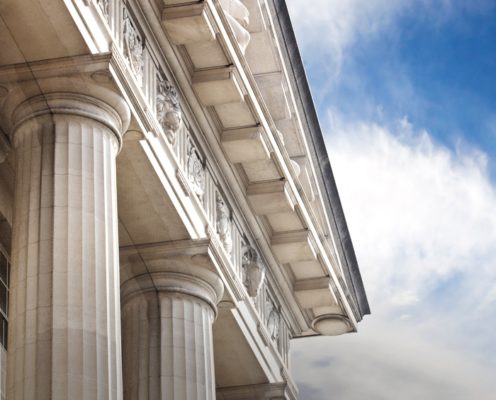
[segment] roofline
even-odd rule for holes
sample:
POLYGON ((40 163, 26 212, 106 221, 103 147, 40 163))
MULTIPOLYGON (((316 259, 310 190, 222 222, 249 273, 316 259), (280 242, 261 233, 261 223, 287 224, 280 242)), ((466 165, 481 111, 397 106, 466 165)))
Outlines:
POLYGON ((361 320, 364 315, 370 314, 370 309, 354 249, 331 166, 323 135, 300 53, 285 0, 273 0, 277 20, 280 27, 284 46, 288 56, 291 70, 302 105, 306 124, 308 128, 310 143, 316 155, 327 199, 324 203, 332 230, 337 233, 338 243, 338 251, 343 261, 343 268, 346 282, 351 291, 352 296, 358 308, 359 314, 357 319, 361 320))

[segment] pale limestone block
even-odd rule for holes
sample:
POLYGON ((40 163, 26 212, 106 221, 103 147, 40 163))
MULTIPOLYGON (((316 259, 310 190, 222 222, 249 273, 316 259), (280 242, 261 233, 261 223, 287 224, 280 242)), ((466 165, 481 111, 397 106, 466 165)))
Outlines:
POLYGON ((229 61, 218 41, 205 41, 207 42, 190 43, 185 46, 192 61, 196 69, 200 69, 218 67, 222 67, 228 65, 229 61))
POLYGON ((299 230, 301 231, 285 232, 272 235, 271 242, 273 250, 276 256, 281 263, 288 263, 300 261, 307 261, 316 260, 317 256, 314 240, 313 240, 312 236, 308 230, 299 230))
POLYGON ((291 195, 286 180, 277 180, 275 181, 262 182, 250 184, 247 189, 247 195, 250 203, 256 214, 261 215, 265 215, 279 213, 294 212, 294 202, 291 195))
POLYGON ((246 174, 250 182, 256 182, 276 180, 282 178, 282 174, 280 170, 271 156, 271 159, 252 162, 247 162, 243 163, 243 167, 246 174))
POLYGON ((184 44, 210 41, 215 39, 215 32, 206 10, 206 3, 191 4, 165 7, 162 12, 162 22, 173 43, 176 44, 184 44))
POLYGON ((320 277, 325 274, 325 268, 322 263, 318 260, 312 260, 308 261, 291 262, 291 268, 295 276, 296 280, 300 280, 307 279, 316 278, 320 277))
POLYGON ((278 58, 277 50, 273 44, 273 41, 270 35, 270 31, 263 31, 251 34, 250 42, 246 49, 245 56, 250 66, 251 71, 255 74, 260 74, 271 73, 281 71, 281 67, 278 58))
POLYGON ((243 0, 243 4, 244 4, 248 11, 249 19, 247 28, 250 33, 264 31, 267 27, 266 21, 263 16, 263 13, 261 7, 260 0, 243 0))
POLYGON ((268 147, 263 136, 263 129, 260 127, 255 127, 251 128, 246 128, 231 130, 226 130, 222 133, 221 140, 222 145, 229 158, 232 163, 246 163, 267 160, 270 158, 268 147))
POLYGON ((294 231, 304 229, 305 227, 303 219, 298 212, 290 212, 288 213, 279 213, 267 215, 268 220, 273 232, 279 232, 294 231))
POLYGON ((337 300, 330 285, 329 277, 320 277, 318 278, 301 280, 296 282, 294 288, 296 296, 302 307, 308 309, 320 307, 328 307, 337 306, 337 300))
POLYGON ((255 78, 264 100, 274 120, 281 120, 291 118, 291 113, 285 87, 285 79, 282 72, 274 72, 272 73, 257 74, 255 78))
POLYGON ((224 129, 232 129, 234 128, 251 126, 255 125, 257 122, 251 107, 247 101, 242 101, 244 102, 221 104, 215 106, 215 110, 221 122, 224 129))
POLYGON ((202 104, 206 106, 211 106, 229 103, 243 102, 243 95, 239 80, 233 67, 225 67, 223 68, 219 68, 199 71, 194 74, 192 80, 194 88, 202 104))

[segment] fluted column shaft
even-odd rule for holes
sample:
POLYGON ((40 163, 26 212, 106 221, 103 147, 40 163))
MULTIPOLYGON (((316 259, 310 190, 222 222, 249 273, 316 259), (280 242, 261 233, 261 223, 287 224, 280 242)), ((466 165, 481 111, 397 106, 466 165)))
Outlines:
POLYGON ((11 299, 9 317, 8 398, 13 400, 122 399, 120 331, 120 305, 115 160, 120 140, 118 126, 122 126, 119 116, 107 105, 94 98, 68 93, 55 93, 29 99, 17 109, 15 119, 17 123, 13 138, 16 155, 16 172, 12 256, 11 299))
POLYGON ((212 330, 214 314, 210 305, 192 296, 168 292, 154 292, 141 296, 137 296, 123 308, 123 332, 125 399, 142 400, 146 399, 189 400, 208 400, 215 399, 215 385, 212 330))
POLYGON ((203 279, 208 275, 203 270, 203 278, 178 269, 174 271, 154 272, 147 276, 139 276, 123 286, 122 328, 124 360, 124 400, 215 400, 215 383, 212 326, 215 318, 216 305, 222 296, 221 280, 212 271, 208 280, 203 279), (133 290, 128 290, 130 286, 134 286, 133 290))

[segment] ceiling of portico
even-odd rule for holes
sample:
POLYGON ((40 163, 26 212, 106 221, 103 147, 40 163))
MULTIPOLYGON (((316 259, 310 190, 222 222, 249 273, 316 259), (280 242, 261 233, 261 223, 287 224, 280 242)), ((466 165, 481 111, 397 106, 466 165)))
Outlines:
POLYGON ((138 141, 126 141, 117 159, 117 182, 119 226, 119 236, 120 246, 154 243, 175 240, 188 239, 189 235, 183 223, 157 175, 138 141))
POLYGON ((19 0, 1 0, 0 5, 0 65, 5 65, 84 54, 89 52, 81 34, 63 1, 19 0))
POLYGON ((267 383, 268 380, 260 364, 255 356, 253 351, 230 310, 221 310, 213 326, 214 344, 214 355, 216 384, 218 388, 267 383))

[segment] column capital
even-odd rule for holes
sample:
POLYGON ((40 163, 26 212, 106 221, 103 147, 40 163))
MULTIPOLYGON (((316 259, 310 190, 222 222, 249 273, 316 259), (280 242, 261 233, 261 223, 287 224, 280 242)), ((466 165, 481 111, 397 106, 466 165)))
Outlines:
POLYGON ((121 277, 121 296, 123 305, 133 297, 142 293, 151 291, 170 292, 179 295, 186 295, 195 297, 208 303, 217 314, 217 305, 222 299, 224 286, 216 268, 216 258, 211 241, 207 240, 184 240, 153 244, 124 247, 120 249, 121 277))
POLYGON ((11 134, 14 147, 16 147, 16 131, 24 124, 34 119, 45 116, 49 118, 57 118, 58 115, 67 115, 88 118, 98 122, 110 129, 115 136, 118 142, 120 147, 122 143, 122 135, 129 123, 130 116, 129 109, 123 99, 119 98, 117 94, 114 94, 111 105, 107 102, 91 95, 82 93, 64 91, 47 93, 34 96, 23 101, 17 106, 12 115, 12 129, 11 134))
POLYGON ((129 126, 131 116, 129 107, 125 99, 121 95, 121 90, 114 73, 112 53, 100 55, 80 56, 40 61, 17 65, 0 66, 0 85, 3 89, 0 98, 0 127, 12 138, 19 126, 33 118, 45 115, 72 115, 94 119, 108 127, 117 137, 120 143, 123 134, 129 126))
POLYGON ((120 248, 122 317, 123 325, 122 340, 124 352, 123 368, 124 374, 124 399, 146 398, 178 400, 215 400, 215 371, 212 328, 218 302, 222 299, 223 283, 217 272, 216 257, 210 240, 182 240, 120 248))

